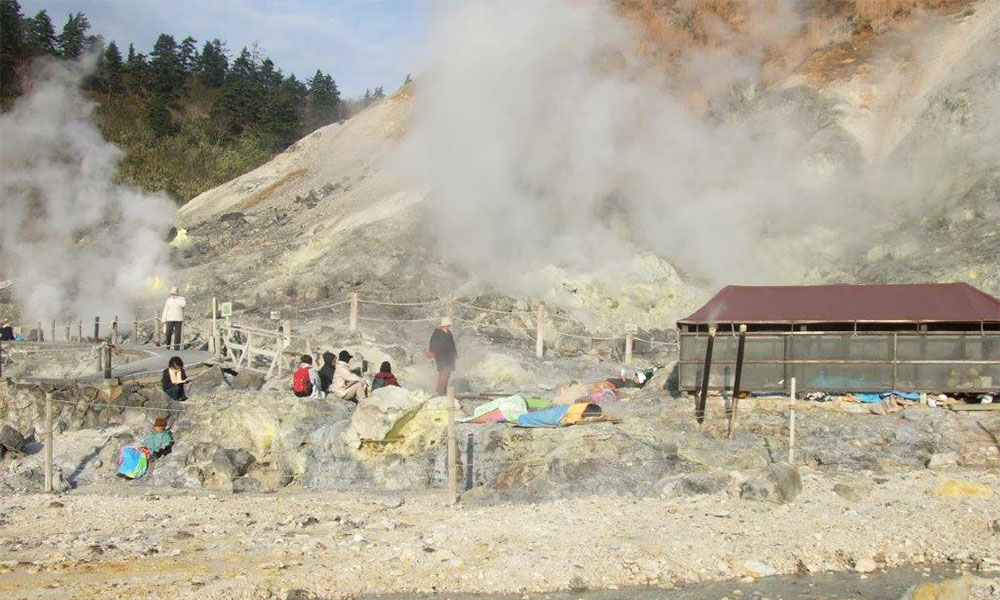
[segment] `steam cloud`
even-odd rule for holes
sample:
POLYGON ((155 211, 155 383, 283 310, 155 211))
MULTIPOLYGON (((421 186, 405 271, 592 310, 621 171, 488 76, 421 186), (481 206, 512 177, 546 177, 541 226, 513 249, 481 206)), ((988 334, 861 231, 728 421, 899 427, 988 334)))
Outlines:
POLYGON ((82 96, 79 85, 93 64, 52 62, 37 65, 31 90, 0 120, 2 181, 0 187, 2 274, 14 282, 13 293, 29 323, 36 320, 128 316, 134 301, 151 292, 152 278, 168 274, 168 248, 163 238, 174 218, 175 206, 165 195, 148 195, 113 182, 122 151, 104 140, 90 116, 94 106, 82 96))
MULTIPOLYGON (((936 165, 947 151, 937 139, 923 149, 929 154, 904 169, 867 163, 856 140, 831 117, 830 101, 806 85, 762 91, 764 49, 803 29, 805 21, 796 15, 794 2, 763 3, 778 10, 757 15, 750 36, 735 41, 731 48, 688 48, 675 71, 652 67, 639 50, 642 34, 605 3, 555 0, 530 3, 471 3, 442 12, 431 39, 427 74, 418 80, 414 127, 402 151, 404 165, 431 190, 443 249, 448 258, 510 289, 531 269, 552 263, 578 270, 613 265, 639 251, 650 251, 713 283, 799 282, 810 277, 810 264, 831 263, 887 221, 882 212, 923 198, 927 189, 910 176, 924 165, 936 165), (692 102, 700 93, 708 102, 692 102)), ((979 161, 997 160, 995 150, 979 161)))

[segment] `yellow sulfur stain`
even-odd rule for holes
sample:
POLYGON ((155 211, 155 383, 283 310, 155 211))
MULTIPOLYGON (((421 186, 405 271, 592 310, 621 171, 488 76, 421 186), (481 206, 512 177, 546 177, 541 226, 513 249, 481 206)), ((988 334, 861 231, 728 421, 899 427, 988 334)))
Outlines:
POLYGON ((931 490, 932 495, 940 497, 960 497, 987 498, 992 496, 993 490, 987 487, 974 483, 955 480, 949 480, 938 485, 931 490))

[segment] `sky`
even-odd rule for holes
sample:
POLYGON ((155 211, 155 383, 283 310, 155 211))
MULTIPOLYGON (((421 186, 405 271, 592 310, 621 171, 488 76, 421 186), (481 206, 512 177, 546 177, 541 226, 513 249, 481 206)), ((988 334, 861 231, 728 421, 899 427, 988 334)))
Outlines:
POLYGON ((189 34, 197 40, 199 49, 206 40, 218 38, 226 42, 231 61, 243 47, 258 42, 265 56, 269 56, 286 75, 292 73, 302 80, 312 76, 317 69, 332 74, 344 97, 357 97, 381 85, 387 94, 399 87, 408 74, 416 75, 419 70, 418 59, 433 4, 427 0, 19 0, 26 18, 45 8, 59 34, 69 13, 82 12, 89 18, 92 33, 115 41, 124 55, 130 43, 134 43, 137 51, 148 54, 160 32, 172 34, 178 43, 189 34))

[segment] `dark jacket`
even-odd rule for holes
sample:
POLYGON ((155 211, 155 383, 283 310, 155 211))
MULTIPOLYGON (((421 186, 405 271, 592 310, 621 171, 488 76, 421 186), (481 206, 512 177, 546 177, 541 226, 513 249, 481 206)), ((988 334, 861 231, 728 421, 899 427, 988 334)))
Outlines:
POLYGON ((324 365, 319 369, 318 373, 322 391, 329 391, 330 386, 334 377, 336 362, 336 356, 331 352, 324 352, 323 357, 324 365))
POLYGON ((388 386, 401 387, 393 373, 381 371, 375 375, 371 388, 373 390, 388 386))
POLYGON ((11 341, 15 340, 15 336, 14 331, 12 326, 7 326, 0 328, 0 341, 11 341))
MULTIPOLYGON (((175 387, 179 387, 183 388, 183 384, 178 385, 171 382, 169 371, 169 367, 163 370, 162 375, 162 386, 164 391, 168 390, 175 387)), ((182 367, 181 372, 182 379, 187 379, 186 372, 182 367)))
POLYGON ((457 351, 452 332, 445 332, 440 328, 436 328, 432 334, 429 345, 428 351, 437 364, 438 370, 449 369, 453 369, 457 356, 457 351))

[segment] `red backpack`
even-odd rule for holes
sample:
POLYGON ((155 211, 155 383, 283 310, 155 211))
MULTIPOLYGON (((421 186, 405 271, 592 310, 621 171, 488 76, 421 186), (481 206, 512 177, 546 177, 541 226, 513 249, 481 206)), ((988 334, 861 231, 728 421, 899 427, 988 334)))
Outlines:
POLYGON ((302 366, 294 373, 292 383, 292 389, 295 394, 301 396, 311 395, 313 391, 313 387, 310 378, 310 367, 306 366, 302 366))

